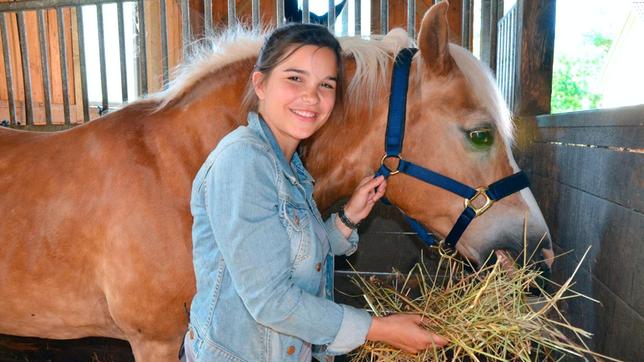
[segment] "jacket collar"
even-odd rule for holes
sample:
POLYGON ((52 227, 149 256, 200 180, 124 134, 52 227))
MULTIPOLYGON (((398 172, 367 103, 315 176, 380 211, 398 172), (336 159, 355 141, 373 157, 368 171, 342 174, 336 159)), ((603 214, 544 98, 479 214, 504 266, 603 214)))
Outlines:
POLYGON ((265 141, 270 145, 273 152, 276 156, 284 173, 291 183, 296 184, 298 180, 302 183, 306 182, 312 184, 315 182, 304 166, 297 151, 293 155, 290 164, 285 157, 273 133, 268 125, 258 113, 253 112, 249 112, 248 117, 248 127, 255 132, 265 141))

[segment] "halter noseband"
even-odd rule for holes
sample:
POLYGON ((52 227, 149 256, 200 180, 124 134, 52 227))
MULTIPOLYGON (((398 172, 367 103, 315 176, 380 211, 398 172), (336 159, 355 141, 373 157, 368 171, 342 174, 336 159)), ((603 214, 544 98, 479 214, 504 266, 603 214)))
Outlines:
MULTIPOLYGON (((414 48, 405 48, 398 53, 393 68, 387 126, 385 141, 385 154, 382 159, 380 168, 376 171, 376 176, 382 175, 386 178, 399 173, 404 173, 425 182, 439 187, 463 197, 465 207, 452 229, 444 240, 449 247, 454 248, 464 231, 474 218, 482 214, 492 206, 494 202, 530 186, 526 175, 521 171, 497 181, 486 187, 473 188, 450 178, 405 160, 401 156, 406 113, 406 103, 410 66, 414 55, 418 50, 414 48), (389 158, 398 158, 398 165, 395 170, 389 169, 384 163, 389 158), (476 207, 473 203, 480 198, 484 198, 484 206, 476 207)), ((405 215, 405 218, 425 243, 431 246, 436 244, 435 238, 417 221, 405 215)), ((388 203, 387 199, 383 199, 384 203, 388 203)))

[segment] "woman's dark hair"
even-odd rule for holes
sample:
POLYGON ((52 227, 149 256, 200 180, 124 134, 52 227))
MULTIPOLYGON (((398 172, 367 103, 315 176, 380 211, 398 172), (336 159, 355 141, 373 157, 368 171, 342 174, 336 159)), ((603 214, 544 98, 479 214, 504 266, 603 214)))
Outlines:
MULTIPOLYGON (((272 32, 266 39, 260 51, 254 70, 261 72, 265 75, 265 79, 269 76, 274 69, 302 46, 311 45, 323 48, 329 48, 335 53, 338 72, 336 84, 336 96, 334 109, 332 113, 336 113, 336 110, 342 109, 343 91, 343 76, 342 49, 337 39, 329 32, 327 28, 321 25, 313 24, 290 23, 279 27, 272 32)), ((242 105, 245 114, 250 111, 257 111, 258 100, 253 87, 252 80, 249 79, 242 105)))

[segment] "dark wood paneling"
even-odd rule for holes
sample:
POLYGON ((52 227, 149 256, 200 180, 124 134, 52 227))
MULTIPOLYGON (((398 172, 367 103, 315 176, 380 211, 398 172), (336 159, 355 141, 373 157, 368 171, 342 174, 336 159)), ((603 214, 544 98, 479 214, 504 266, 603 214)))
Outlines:
POLYGON ((630 152, 619 152, 607 149, 584 147, 575 147, 555 144, 541 143, 535 143, 532 148, 533 155, 532 160, 533 164, 528 169, 536 175, 552 179, 632 209, 644 211, 644 199, 642 193, 644 186, 644 158, 642 154, 630 152))
POLYGON ((644 126, 644 105, 631 106, 609 109, 600 109, 576 112, 564 113, 549 115, 541 115, 536 117, 538 127, 597 127, 620 126, 644 126))
POLYGON ((638 149, 643 147, 644 133, 644 127, 638 126, 632 126, 614 127, 591 127, 539 128, 536 135, 538 142, 556 142, 598 146, 603 147, 621 148, 638 149))
MULTIPOLYGON (((531 175, 532 189, 551 231, 554 242, 564 251, 571 250, 575 260, 579 261, 589 245, 592 247, 586 259, 587 271, 591 273, 616 295, 640 315, 644 315, 644 289, 640 288, 644 280, 644 247, 644 214, 630 210, 611 202, 593 196, 585 192, 565 185, 553 180, 531 175)), ((556 265, 563 262, 557 260, 556 265)))
MULTIPOLYGON (((570 299, 561 303, 560 307, 569 321, 574 325, 595 333, 588 344, 592 350, 624 361, 633 362, 644 361, 644 318, 625 303, 616 295, 600 280, 588 271, 586 260, 575 277, 573 289, 600 301, 601 305, 583 298, 570 299)), ((569 254, 554 264, 553 271, 553 280, 561 283, 571 276, 579 261, 569 254)))
POLYGON ((91 361, 104 362, 129 362, 134 360, 129 344, 125 341, 115 339, 101 338, 88 338, 72 340, 54 340, 0 335, 0 361, 5 362, 23 362, 27 361, 38 362, 43 362, 47 361, 56 362, 87 362, 91 361))

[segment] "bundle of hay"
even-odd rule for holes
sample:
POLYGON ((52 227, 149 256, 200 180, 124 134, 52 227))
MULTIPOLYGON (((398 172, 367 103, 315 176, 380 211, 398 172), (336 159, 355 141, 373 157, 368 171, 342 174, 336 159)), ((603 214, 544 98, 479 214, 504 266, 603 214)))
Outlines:
POLYGON ((380 342, 368 342, 353 355, 353 361, 396 362, 439 361, 509 361, 556 361, 568 354, 583 357, 614 359, 591 352, 584 343, 582 338, 588 338, 590 334, 571 325, 557 307, 557 303, 563 299, 580 297, 589 298, 570 290, 571 281, 580 266, 562 286, 552 283, 557 289, 554 294, 550 294, 540 286, 541 272, 531 266, 507 268, 507 259, 499 258, 496 263, 475 271, 465 262, 438 248, 441 257, 437 271, 431 275, 422 262, 418 264, 406 275, 398 279, 397 285, 388 286, 376 280, 357 277, 353 280, 361 289, 369 307, 375 316, 383 316, 394 313, 407 313, 420 314, 427 323, 428 329, 449 339, 450 343, 443 349, 430 349, 415 355, 409 354, 380 342), (540 291, 542 296, 538 301, 530 295, 530 289, 540 291), (565 335, 576 337, 574 342, 565 335))

